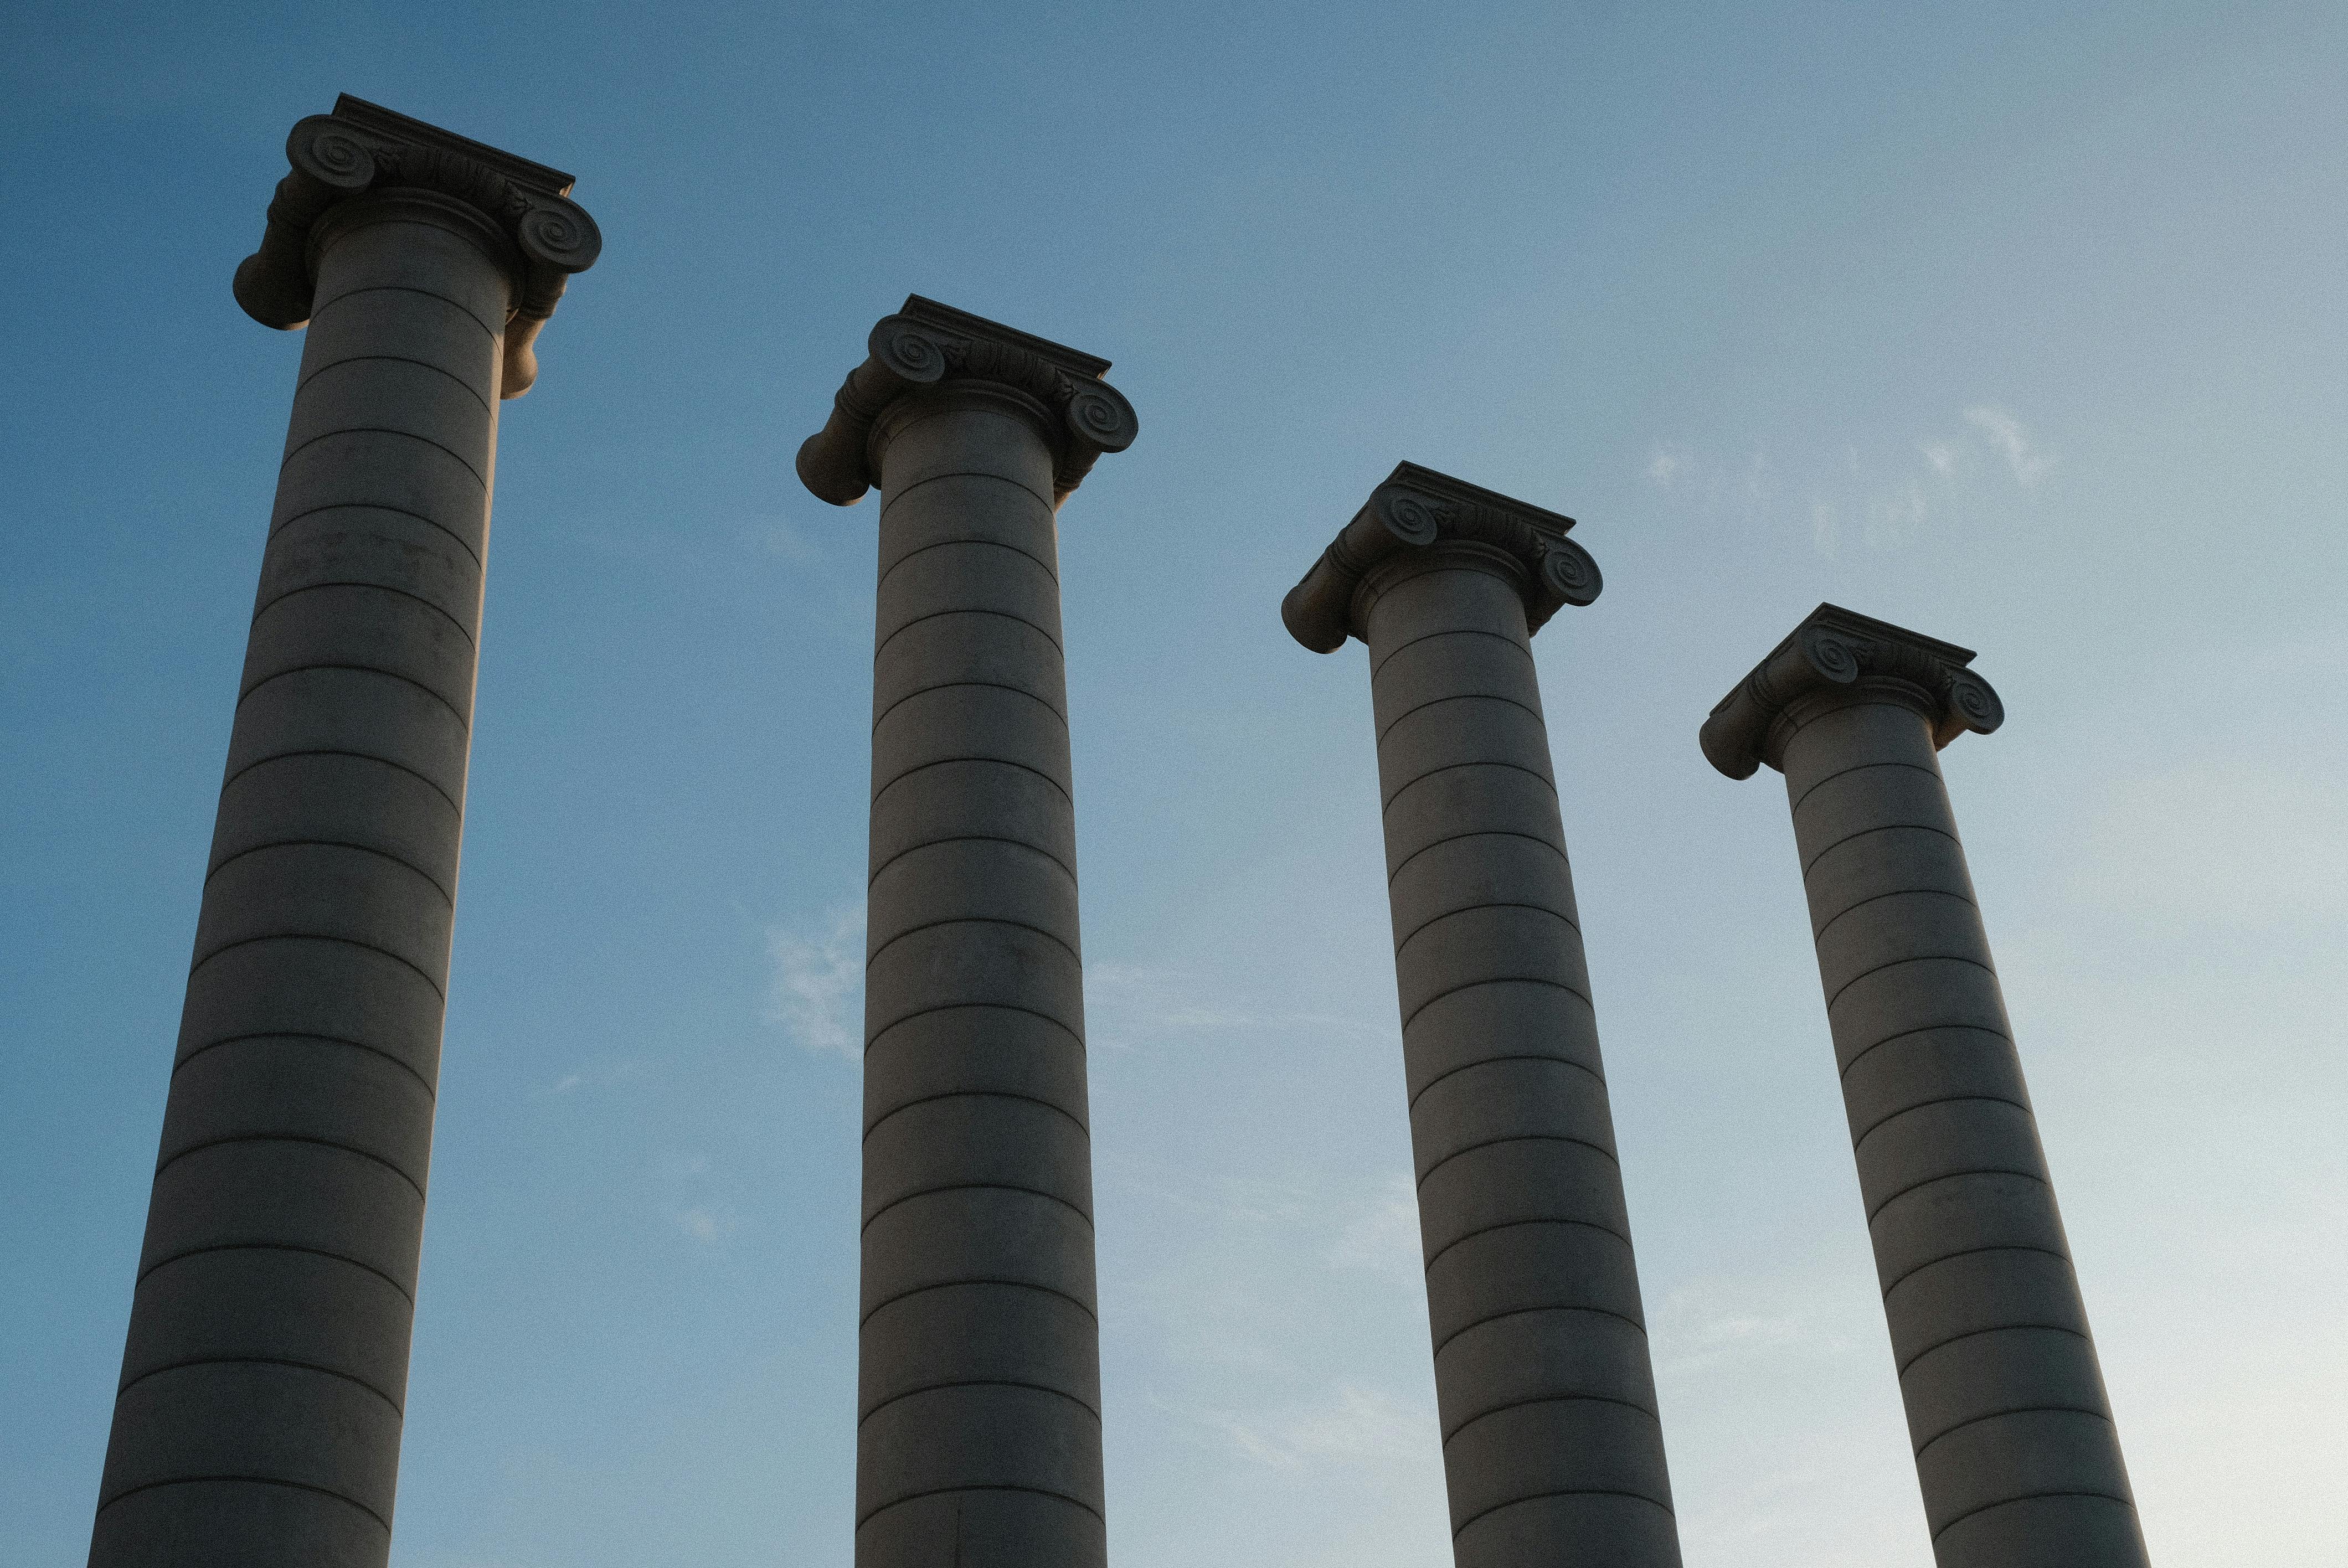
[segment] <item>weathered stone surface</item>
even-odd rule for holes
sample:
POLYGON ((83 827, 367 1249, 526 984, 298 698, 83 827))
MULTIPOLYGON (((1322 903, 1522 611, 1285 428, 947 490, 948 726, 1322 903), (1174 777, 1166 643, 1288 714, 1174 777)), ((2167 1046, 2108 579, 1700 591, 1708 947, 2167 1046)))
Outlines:
POLYGON ((93 1568, 380 1568, 387 1560, 453 915, 499 398, 520 395, 536 371, 529 345, 568 276, 594 259, 592 221, 564 198, 570 178, 349 97, 295 128, 261 250, 237 272, 239 302, 268 325, 315 324, 304 345, 229 753, 90 1559, 93 1568))
POLYGON ((1100 454, 1129 444, 1136 425, 1100 360, 915 297, 873 329, 868 360, 848 377, 826 429, 803 445, 798 471, 815 495, 843 505, 880 487, 872 748, 856 1560, 859 1568, 1099 1568, 1106 1557, 1097 1314, 1071 769, 1057 571, 1056 508, 1100 454))
POLYGON ((1962 733, 1994 731, 2003 709, 1963 650, 1831 606, 1820 606, 1715 709, 1702 729, 1704 754, 1729 777, 1747 777, 1765 763, 1785 774, 1859 1173, 1926 1508, 1940 1568, 2144 1568, 2146 1553, 2022 1071, 1935 753, 1962 733))
POLYGON ((1558 608, 1596 597, 1598 569, 1565 535, 1572 521, 1406 463, 1375 494, 1282 606, 1286 625, 1304 646, 1326 652, 1358 636, 1369 649, 1406 1066, 1455 1558, 1460 1568, 1525 1568, 1565 1563, 1659 1568, 1680 1561, 1647 1345, 1574 897, 1529 638, 1558 608))

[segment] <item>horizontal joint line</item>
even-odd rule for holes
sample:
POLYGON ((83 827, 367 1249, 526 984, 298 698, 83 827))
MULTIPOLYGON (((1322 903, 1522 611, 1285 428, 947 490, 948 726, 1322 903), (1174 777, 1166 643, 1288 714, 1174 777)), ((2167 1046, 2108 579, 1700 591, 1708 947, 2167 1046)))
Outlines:
POLYGON ((1066 1020, 1036 1009, 1009 1003, 984 1001, 939 1003, 893 1019, 880 1030, 868 1035, 864 1047, 868 1055, 889 1031, 901 1025, 935 1013, 966 1008, 1014 1012, 1035 1018, 1054 1026, 1070 1037, 1081 1050, 1085 1045, 1082 1033, 1066 1020))
POLYGON ((406 958, 376 944, 330 934, 294 931, 267 933, 238 939, 213 949, 191 965, 190 977, 227 952, 262 942, 283 940, 329 942, 376 953, 410 969, 427 981, 446 1004, 445 988, 427 971, 406 958))
POLYGON ((1398 958, 1404 948, 1419 937, 1444 921, 1494 909, 1509 909, 1536 912, 1549 916, 1560 922, 1579 938, 1581 932, 1577 920, 1546 906, 1520 901, 1495 900, 1446 911, 1427 918, 1395 943, 1395 954, 1398 958))
POLYGON ((1594 1008, 1594 1003, 1587 994, 1562 981, 1547 977, 1499 975, 1483 978, 1444 989, 1426 999, 1402 1021, 1405 1031, 1426 1009, 1448 997, 1484 985, 1519 983, 1544 985, 1574 996, 1594 1008))
POLYGON ((1802 866, 1802 873, 1806 880, 1818 864, 1828 855, 1858 839, 1875 834, 1900 831, 1914 831, 1927 833, 1941 837, 1957 845, 1962 855, 1962 842, 1952 834, 1944 829, 1930 825, 1910 823, 1890 823, 1857 830, 1823 847, 1802 866))
POLYGON ((1903 1379, 1909 1369, 1926 1357, 1952 1345, 1986 1335, 2017 1330, 2057 1332, 2068 1335, 2092 1346, 2089 1334, 2067 1325, 2034 1323, 2010 1323, 1995 1325, 1951 1336, 1918 1352, 1898 1366, 1898 1373, 1903 1379))
POLYGON ((1983 1167, 1947 1173, 1911 1183, 1887 1196, 1869 1211, 1868 1218, 1870 1224, 1893 1203, 1923 1188, 1941 1183, 1984 1175, 2018 1177, 2052 1189, 2046 1176, 2036 1173, 1996 1167, 1983 1167))
POLYGON ((921 850, 962 843, 996 843, 1008 845, 1030 851, 1059 867, 1074 884, 1076 879, 1076 870, 1051 850, 1018 838, 994 834, 957 834, 922 841, 900 850, 868 875, 868 888, 884 872, 900 860, 921 850))
POLYGON ((211 1149, 243 1143, 295 1143, 335 1150, 379 1165, 392 1172, 415 1191, 420 1203, 426 1199, 424 1185, 393 1162, 369 1151, 328 1139, 300 1134, 255 1132, 224 1135, 188 1146, 160 1161, 154 1174, 159 1181, 164 1172, 182 1159, 211 1149))
POLYGON ((336 295, 315 309, 312 318, 312 325, 335 304, 364 294, 384 292, 413 293, 448 304, 480 326, 486 334, 494 340, 501 335, 501 328, 484 322, 469 306, 447 295, 411 285, 379 284, 363 286, 336 295))
POLYGON ((936 682, 907 692, 891 702, 888 707, 874 716, 871 725, 875 733, 889 716, 906 702, 932 692, 964 689, 989 689, 1013 692, 1044 708, 1056 718, 1065 729, 1068 715, 1045 699, 1030 691, 1005 682, 983 680, 954 680, 936 682))
POLYGON ((992 1492, 1009 1491, 1048 1497, 1069 1504, 1101 1520, 1102 1514, 1099 1509, 1075 1497, 1045 1488, 1006 1483, 974 1483, 968 1485, 934 1488, 894 1498, 859 1518, 856 1525, 860 1532, 865 1523, 891 1509, 930 1497, 975 1491, 992 1492))
POLYGON ((859 1234, 870 1229, 880 1218, 900 1206, 918 1200, 953 1193, 981 1191, 1023 1193, 1057 1204, 1080 1217, 1089 1232, 1094 1223, 1091 1214, 1069 1199, 1039 1188, 1002 1182, 961 1182, 927 1188, 892 1199, 863 1220, 859 1234))
POLYGON ((1930 953, 1913 955, 1888 960, 1871 967, 1852 977, 1837 989, 1827 1003, 1829 1011, 1843 994, 1859 982, 1886 970, 1910 964, 1931 962, 1956 962, 1969 965, 1991 976, 1993 982, 1997 972, 1989 965, 1965 955, 1930 953))
POLYGON ((1479 759, 1442 765, 1430 769, 1408 781, 1385 798, 1382 805, 1382 816, 1409 790, 1441 774, 1476 767, 1494 767, 1518 772, 1539 780, 1555 796, 1555 784, 1553 777, 1521 764, 1502 760, 1487 760, 1479 759))
POLYGON ((1927 896, 1951 898, 1978 910, 1978 907, 1972 899, 1963 895, 1944 889, 1927 887, 1900 887, 1869 896, 1849 906, 1814 929, 1814 940, 1822 939, 1825 933, 1846 917, 1868 906, 1886 898, 1906 897, 1927 896))
POLYGON ((1607 1317, 1634 1327, 1644 1340, 1647 1334, 1646 1326, 1638 1319, 1606 1307, 1584 1305, 1559 1304, 1516 1308, 1494 1314, 1461 1327, 1436 1344, 1433 1354, 1437 1357, 1456 1339, 1476 1329, 1508 1318, 1546 1312, 1583 1312, 1607 1317))
POLYGON ((445 534, 474 560, 477 572, 484 567, 479 549, 469 541, 445 524, 422 513, 375 501, 336 501, 320 505, 294 514, 274 524, 270 530, 269 538, 273 540, 284 530, 307 518, 326 512, 339 510, 369 510, 383 511, 414 518, 445 534))
POLYGON ((388 1536, 391 1528, 389 1522, 368 1506, 339 1491, 306 1482, 273 1477, 241 1475, 201 1475, 170 1478, 145 1482, 111 1495, 99 1503, 98 1513, 139 1493, 165 1487, 186 1485, 244 1484, 273 1486, 304 1491, 334 1499, 366 1515, 388 1536))
POLYGON ((1621 1489, 1604 1488, 1571 1488, 1543 1491, 1511 1499, 1484 1510, 1459 1523, 1453 1532, 1455 1542, 1473 1523, 1490 1514, 1513 1506, 1555 1498, 1582 1496, 1616 1496, 1645 1502, 1660 1510, 1668 1517, 1675 1517, 1670 1506, 1648 1495, 1621 1489))
POLYGON ((491 405, 480 393, 455 373, 430 362, 406 355, 369 353, 352 354, 313 369, 297 383, 296 396, 314 380, 329 372, 349 364, 370 363, 397 363, 414 365, 432 371, 454 383, 480 404, 485 413, 491 411, 491 405))
POLYGON ((2004 1041, 2010 1048, 2013 1043, 2010 1037, 2000 1031, 1975 1023, 1943 1023, 1920 1026, 1897 1031, 1873 1042, 1854 1055, 1839 1071, 1839 1077, 1846 1081, 1858 1062, 1875 1050, 1902 1040, 1943 1030, 1961 1029, 1986 1034, 2004 1041))
POLYGON ((375 846, 338 840, 306 838, 279 840, 249 845, 221 859, 208 871, 203 886, 208 888, 214 878, 230 866, 249 856, 274 849, 320 847, 348 850, 386 861, 412 873, 433 886, 453 911, 454 893, 436 876, 388 851, 375 846))
POLYGON ((323 670, 341 670, 374 674, 408 685, 430 696, 456 717, 469 739, 470 719, 443 694, 408 675, 375 666, 335 661, 319 661, 274 671, 243 689, 239 694, 238 705, 265 686, 290 676, 323 670))
POLYGON ((953 1389, 974 1388, 1001 1388, 1022 1389, 1055 1396, 1076 1406, 1099 1421, 1101 1413, 1096 1406, 1066 1391, 1038 1383, 1011 1378, 966 1378, 932 1383, 891 1395, 860 1415, 858 1421, 859 1430, 874 1416, 895 1403, 924 1394, 953 1389))
POLYGON ((876 1304, 860 1316, 860 1328, 880 1312, 912 1296, 938 1290, 971 1286, 991 1286, 1033 1290, 1066 1302, 1097 1322, 1095 1309, 1084 1301, 1056 1287, 1030 1281, 992 1276, 973 1276, 914 1286, 876 1304))
POLYGON ((2026 1117, 2031 1114, 2030 1107, 2006 1096, 1980 1094, 1955 1094, 1942 1096, 1909 1105, 1888 1113, 1872 1124, 1854 1140, 1854 1152, 1863 1145, 1866 1140, 1900 1118, 1916 1112, 1944 1104, 1972 1102, 2003 1104, 2023 1112, 2026 1117))
POLYGON ((254 1040, 295 1039, 329 1043, 372 1054, 397 1066, 423 1087, 427 1098, 437 1102, 437 1086, 408 1061, 382 1048, 348 1038, 303 1030, 266 1030, 231 1035, 210 1040, 180 1059, 171 1070, 173 1077, 192 1062, 215 1049, 254 1040))
POLYGON ((119 1384, 118 1397, 140 1382, 166 1373, 208 1366, 236 1365, 273 1366, 314 1372, 352 1383, 382 1399, 396 1416, 404 1414, 401 1405, 385 1391, 366 1379, 342 1370, 314 1363, 282 1358, 252 1356, 198 1357, 151 1368, 119 1384))
POLYGON ((301 454, 318 443, 339 436, 360 434, 382 434, 413 441, 440 451, 465 468, 487 492, 489 481, 471 461, 438 440, 414 432, 387 427, 369 426, 343 426, 318 434, 288 451, 281 463, 281 471, 301 454))
POLYGON ((2072 1262, 2067 1255, 2044 1247, 2025 1244, 2002 1244, 1962 1249, 1915 1266, 1881 1287, 1879 1294, 1887 1302, 1891 1292, 1922 1271, 1960 1257, 1978 1255, 1994 1252, 2028 1253, 2054 1258, 2069 1268, 2072 1262))
POLYGON ((1414 1109, 1419 1101, 1437 1084, 1459 1073, 1487 1065, 1516 1061, 1534 1061, 1558 1064, 1572 1068, 1590 1077, 1603 1091, 1607 1087, 1602 1073, 1584 1063, 1568 1057, 1530 1053, 1513 1053, 1483 1058, 1451 1068, 1431 1079, 1410 1097, 1409 1106, 1414 1109))
POLYGON ((1469 1417, 1443 1435, 1441 1440, 1446 1447, 1460 1433, 1480 1421, 1513 1410, 1541 1404, 1586 1403, 1606 1404, 1630 1409, 1659 1422, 1659 1413, 1653 1408, 1632 1399, 1600 1394, 1575 1393, 1538 1395, 1509 1401, 1469 1417))
POLYGON ((1895 760, 1883 760, 1856 764, 1837 770, 1814 782, 1792 804, 1791 809, 1797 811, 1818 787, 1852 773, 1879 768, 1900 768, 1925 774, 1938 780, 1940 776, 1936 770, 1923 767, 1912 763, 1895 760))
POLYGON ((1455 1238, 1426 1258, 1423 1269, 1430 1272, 1440 1258, 1458 1245, 1481 1236, 1508 1229, 1546 1225, 1567 1225, 1597 1232, 1615 1238, 1628 1246, 1632 1245, 1630 1237, 1608 1225, 1597 1222, 1561 1216, 1539 1216, 1529 1218, 1499 1222, 1473 1230, 1455 1238))
POLYGON ((951 609, 929 611, 914 617, 901 624, 876 646, 874 659, 876 663, 891 642, 913 627, 928 621, 953 615, 982 615, 1007 620, 1032 630, 1065 655, 1065 650, 1060 639, 1025 618, 1002 610, 980 607, 959 607, 951 609))
POLYGON ((1060 948, 1081 966, 1081 957, 1075 947, 1049 930, 1025 921, 993 916, 957 916, 926 922, 900 931, 870 951, 866 965, 867 970, 892 946, 920 933, 952 926, 978 925, 1003 927, 1033 932, 1060 948))
POLYGON ((1014 1100, 1045 1107, 1068 1120, 1089 1143, 1089 1129, 1085 1122, 1063 1107, 1038 1096, 1010 1091, 985 1089, 955 1089, 922 1096, 895 1105, 868 1124, 863 1132, 863 1140, 868 1143, 873 1132, 892 1117, 919 1106, 950 1099, 980 1098, 1014 1100))
POLYGON ((1510 837, 1536 844, 1556 855, 1570 865, 1570 857, 1561 846, 1542 836, 1517 830, 1498 828, 1471 830, 1445 835, 1420 846, 1395 866, 1388 875, 1389 888, 1406 867, 1421 856, 1445 845, 1478 837, 1510 837))
POLYGON ((1502 642, 1522 653, 1530 664, 1532 658, 1529 645, 1505 633, 1475 627, 1457 627, 1421 634, 1394 647, 1373 665, 1373 679, 1393 659, 1409 648, 1424 641, 1448 636, 1475 636, 1489 638, 1502 642))
POLYGON ((1416 1189, 1422 1191, 1427 1180, 1447 1164, 1467 1154, 1509 1143, 1553 1143, 1578 1145, 1600 1153, 1619 1169, 1619 1159, 1614 1152, 1585 1139, 1567 1134, 1550 1133, 1525 1133, 1488 1139, 1455 1151, 1440 1159, 1417 1179, 1416 1189))
POLYGON ((140 1270, 134 1284, 139 1283, 155 1272, 190 1257, 224 1251, 281 1251, 322 1257, 346 1265, 382 1279, 414 1307, 413 1292, 390 1275, 374 1266, 345 1255, 315 1247, 281 1242, 257 1241, 214 1243, 177 1252, 140 1270))
POLYGON ((355 589, 396 596, 424 606, 447 621, 465 639, 468 646, 478 650, 478 640, 464 623, 433 600, 407 589, 386 584, 364 580, 337 580, 306 582, 287 589, 255 609, 252 619, 254 625, 271 610, 299 595, 328 589, 355 589))
POLYGON ((873 805, 877 807, 880 798, 890 789, 918 773, 935 767, 956 763, 983 763, 1014 768, 1030 774, 1048 784, 1065 799, 1072 803, 1072 796, 1067 787, 1040 769, 1011 759, 979 755, 957 755, 934 759, 906 769, 875 789, 872 798, 873 805))

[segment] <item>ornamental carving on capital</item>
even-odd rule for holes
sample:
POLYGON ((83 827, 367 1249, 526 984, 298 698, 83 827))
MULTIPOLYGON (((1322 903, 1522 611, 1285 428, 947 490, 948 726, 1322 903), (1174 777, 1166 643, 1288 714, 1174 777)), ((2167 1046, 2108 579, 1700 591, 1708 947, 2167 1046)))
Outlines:
POLYGON ((1447 545, 1480 548, 1503 571, 1511 569, 1525 600, 1529 632, 1537 632, 1561 607, 1593 603, 1602 589, 1602 577, 1591 556, 1566 536, 1575 519, 1518 501, 1406 461, 1383 483, 1282 602, 1283 621, 1299 642, 1316 651, 1334 651, 1359 630, 1360 596, 1381 568, 1398 556, 1447 545))
POLYGON ((322 220, 348 200, 384 190, 420 191, 462 204, 499 233, 512 246, 516 292, 507 331, 505 396, 519 395, 535 376, 530 343, 561 299, 570 276, 592 267, 600 251, 601 235, 592 219, 569 197, 573 177, 345 94, 331 114, 304 118, 290 132, 286 149, 289 169, 269 206, 262 245, 237 270, 233 290, 240 305, 258 322, 283 329, 301 328, 310 317, 315 282, 313 243, 322 220))
POLYGON ((1102 379, 1109 362, 912 294, 898 312, 878 322, 868 337, 868 359, 850 373, 834 399, 833 411, 824 428, 801 446, 798 473, 814 495, 838 505, 851 505, 875 483, 880 466, 871 445, 882 414, 899 399, 919 389, 962 382, 1008 387, 1038 406, 1056 450, 1056 503, 1073 491, 1103 454, 1124 451, 1138 435, 1138 416, 1123 395, 1102 379))
POLYGON ((1817 705, 1847 698, 1890 695, 1919 710, 1931 727, 1935 747, 1944 747, 1963 733, 1992 733, 2004 722, 2003 705, 1993 687, 1969 666, 1974 651, 1828 604, 1821 604, 1715 708, 1699 733, 1703 750, 1717 770, 1733 778, 1749 777, 1763 763, 1776 766, 1787 733, 1817 705))

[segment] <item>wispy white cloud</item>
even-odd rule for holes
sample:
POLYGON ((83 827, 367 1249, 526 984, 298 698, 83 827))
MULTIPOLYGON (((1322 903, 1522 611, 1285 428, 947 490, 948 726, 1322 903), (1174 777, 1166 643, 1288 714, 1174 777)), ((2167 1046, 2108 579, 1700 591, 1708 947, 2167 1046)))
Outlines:
POLYGON ((1301 1027, 1334 1030, 1354 1037, 1384 1039, 1386 1033, 1362 1019, 1317 1011, 1250 1006, 1248 999, 1213 995, 1196 975, 1172 968, 1097 961, 1087 966, 1085 977, 1088 1040, 1096 1046, 1117 1050, 1130 1050, 1148 1038, 1203 1031, 1227 1033, 1301 1027))
POLYGON ((833 909, 812 927, 770 927, 766 934, 774 971, 766 1014, 808 1050, 837 1052, 855 1061, 860 1054, 866 915, 864 904, 833 909))
MULTIPOLYGON (((1911 454, 1886 457, 1848 442, 1838 455, 1821 451, 1790 475, 1796 496, 1807 495, 1811 545, 1820 556, 1834 559, 1853 539, 1871 551, 1893 550, 1914 540, 1931 522, 1945 528, 1950 518, 1964 516, 1969 497, 1977 506, 1984 463, 2003 465, 2019 489, 2032 490, 2058 458, 2012 412, 1992 404, 1960 410, 1957 428, 1915 441, 1911 454)), ((1738 515, 1756 520, 1767 518, 1780 488, 1769 454, 1756 449, 1747 464, 1722 463, 1689 444, 1657 441, 1651 447, 1645 468, 1646 478, 1681 505, 1708 516, 1738 515)))
POLYGON ((1340 1380, 1316 1399, 1260 1411, 1201 1410, 1188 1412, 1195 1421, 1220 1434, 1239 1455, 1261 1466, 1285 1471, 1322 1465, 1363 1466, 1418 1458, 1439 1440, 1433 1412, 1376 1388, 1340 1380))
POLYGON ((635 1059, 590 1061, 561 1074, 552 1081, 533 1089, 530 1092, 535 1098, 567 1098, 638 1080, 644 1075, 644 1065, 635 1059))
POLYGON ((1987 438, 2005 456, 2016 483, 2025 489, 2032 488, 2057 459, 2035 444, 2022 423, 2013 414, 1996 405, 1982 405, 1967 408, 1963 413, 1964 420, 1984 432, 1987 438))
POLYGON ((1421 1247, 1417 1202, 1414 1184, 1408 1174, 1396 1174, 1379 1195, 1344 1225, 1326 1253, 1328 1262, 1336 1267, 1402 1274, 1415 1279, 1420 1275, 1421 1247))
POLYGON ((705 1245, 714 1245, 736 1229, 736 1222, 730 1214, 708 1205, 695 1205, 677 1212, 673 1218, 678 1229, 690 1239, 705 1245))

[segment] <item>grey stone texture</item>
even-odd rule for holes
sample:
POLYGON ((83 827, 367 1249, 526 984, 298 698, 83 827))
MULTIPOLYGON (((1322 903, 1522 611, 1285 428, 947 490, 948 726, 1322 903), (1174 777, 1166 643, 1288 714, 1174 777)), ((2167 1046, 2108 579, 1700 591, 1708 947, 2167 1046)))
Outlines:
POLYGON ((1369 647, 1404 1051, 1455 1559, 1461 1568, 1663 1568, 1681 1561, 1644 1323, 1581 934, 1529 638, 1560 606, 1597 597, 1598 569, 1564 534, 1573 521, 1406 463, 1377 491, 1282 605, 1285 623, 1305 647, 1330 652, 1355 635, 1369 647))
POLYGON ((238 299, 270 325, 309 325, 236 710, 89 1561, 97 1568, 372 1568, 387 1561, 449 951, 499 400, 519 394, 533 319, 533 269, 559 275, 592 261, 593 225, 561 196, 571 179, 348 97, 296 127, 263 251, 238 271, 238 299), (536 257, 532 220, 572 237, 561 263, 536 257))
POLYGON ((847 505, 877 482, 881 493, 873 710, 855 1563, 861 1568, 1097 1568, 1106 1562, 1095 1255, 1071 775, 1055 511, 1102 451, 1122 450, 1138 430, 1129 405, 1100 379, 1107 363, 917 297, 877 325, 825 428, 801 448, 798 472, 818 497, 847 505))
POLYGON ((1940 1568, 2140 1568, 2148 1559, 2001 992, 1936 753, 1961 733, 1998 728, 2003 709, 1963 649, 1823 604, 1715 709, 1701 733, 1705 755, 1729 777, 1748 777, 1765 762, 1786 776, 1832 1035, 1923 1498, 1940 1568))

